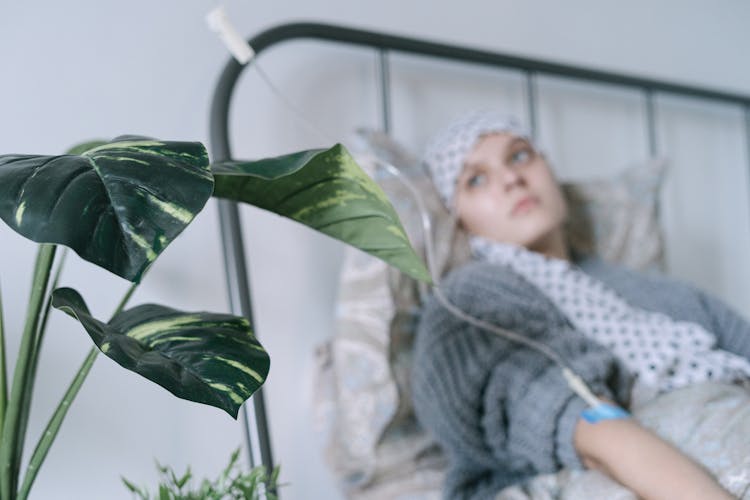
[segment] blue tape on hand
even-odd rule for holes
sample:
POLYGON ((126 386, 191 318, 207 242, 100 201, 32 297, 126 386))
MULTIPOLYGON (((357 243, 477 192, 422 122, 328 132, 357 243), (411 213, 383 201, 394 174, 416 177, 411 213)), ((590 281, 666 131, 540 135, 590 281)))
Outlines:
POLYGON ((582 412, 582 416, 588 423, 596 423, 603 420, 630 418, 630 414, 626 410, 614 405, 606 403, 602 403, 594 407, 586 409, 582 412))

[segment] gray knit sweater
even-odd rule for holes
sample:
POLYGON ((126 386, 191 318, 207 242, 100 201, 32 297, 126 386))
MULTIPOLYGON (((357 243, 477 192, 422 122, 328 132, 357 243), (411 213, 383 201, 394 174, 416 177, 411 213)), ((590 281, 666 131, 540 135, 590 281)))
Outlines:
MULTIPOLYGON (((489 499, 501 489, 536 474, 554 472, 563 467, 581 468, 573 443, 574 427, 586 405, 567 385, 557 365, 538 352, 478 329, 454 317, 433 298, 424 306, 418 326, 412 375, 412 386, 415 409, 420 422, 431 432, 449 456, 451 463, 445 486, 445 497, 451 499, 489 499)), ((545 343, 561 355, 595 392, 627 407, 632 378, 624 366, 605 348, 576 331, 564 316, 542 292, 508 267, 475 261, 455 271, 443 281, 443 288, 450 301, 470 314, 545 343)), ((698 323, 716 335, 719 348, 750 358, 750 324, 720 301, 687 284, 655 274, 642 274, 589 256, 575 262, 582 270, 611 287, 633 306, 664 313, 675 319, 698 323)))

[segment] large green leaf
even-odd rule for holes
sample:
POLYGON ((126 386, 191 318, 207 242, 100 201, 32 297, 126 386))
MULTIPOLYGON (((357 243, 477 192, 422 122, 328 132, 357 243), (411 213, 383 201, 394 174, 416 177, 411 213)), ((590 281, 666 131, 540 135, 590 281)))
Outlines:
POLYGON ((102 352, 122 366, 141 375, 165 388, 178 397, 220 408, 236 418, 241 404, 253 394, 265 380, 269 370, 270 358, 252 333, 247 319, 230 315, 201 312, 188 313, 153 304, 141 305, 120 313, 106 324, 92 317, 82 297, 74 289, 62 288, 53 292, 53 306, 77 318, 102 352))
POLYGON ((64 154, 71 155, 80 155, 91 149, 107 144, 108 141, 104 140, 92 140, 77 144, 69 148, 64 154))
POLYGON ((398 217, 387 198, 378 185, 366 175, 343 146, 337 145, 327 150, 310 150, 279 157, 249 162, 223 162, 212 165, 215 181, 214 195, 220 197, 248 203, 290 218, 378 257, 413 277, 426 282, 430 281, 429 273, 412 248, 398 217))
POLYGON ((188 225, 210 197, 213 186, 206 150, 202 144, 191 142, 164 142, 140 137, 126 136, 88 150, 79 155, 46 156, 26 155, 0 155, 0 217, 12 228, 25 237, 40 243, 59 243, 74 249, 81 257, 132 281, 139 281, 143 273, 170 242, 188 225))

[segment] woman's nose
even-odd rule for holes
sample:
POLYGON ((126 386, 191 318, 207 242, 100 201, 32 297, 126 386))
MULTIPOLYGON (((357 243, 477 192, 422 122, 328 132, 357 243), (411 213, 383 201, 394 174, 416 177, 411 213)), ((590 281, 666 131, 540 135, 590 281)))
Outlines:
POLYGON ((504 189, 506 190, 521 184, 524 182, 523 176, 517 170, 507 166, 499 167, 498 177, 504 189))

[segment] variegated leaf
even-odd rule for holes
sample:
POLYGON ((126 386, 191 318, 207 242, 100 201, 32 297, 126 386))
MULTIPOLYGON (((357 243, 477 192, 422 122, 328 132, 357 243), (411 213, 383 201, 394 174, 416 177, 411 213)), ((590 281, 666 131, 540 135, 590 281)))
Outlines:
POLYGON ((73 146, 66 151, 65 154, 70 155, 80 155, 91 149, 93 149, 100 146, 104 145, 109 141, 103 140, 91 140, 73 146))
POLYGON ((212 165, 215 181, 215 196, 248 203, 295 220, 380 258, 416 279, 429 282, 429 273, 412 248, 398 216, 380 187, 361 169, 343 146, 337 145, 327 150, 304 151, 284 156, 249 162, 224 162, 212 165))
POLYGON ((92 317, 82 297, 74 289, 62 288, 53 292, 53 306, 71 315, 79 321, 102 352, 122 366, 141 375, 165 388, 177 397, 218 407, 236 418, 240 407, 264 382, 268 373, 270 362, 269 356, 253 335, 247 319, 230 315, 202 312, 188 313, 153 304, 141 305, 118 314, 107 324, 92 317))
POLYGON ((186 142, 166 142, 129 135, 98 146, 77 155, 49 156, 23 155, 0 155, 0 217, 15 231, 36 242, 64 244, 75 250, 81 257, 131 281, 139 281, 143 273, 171 241, 188 225, 210 197, 214 183, 203 144, 186 142))

